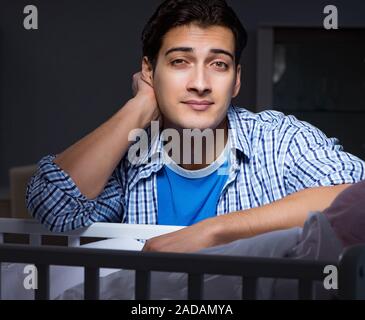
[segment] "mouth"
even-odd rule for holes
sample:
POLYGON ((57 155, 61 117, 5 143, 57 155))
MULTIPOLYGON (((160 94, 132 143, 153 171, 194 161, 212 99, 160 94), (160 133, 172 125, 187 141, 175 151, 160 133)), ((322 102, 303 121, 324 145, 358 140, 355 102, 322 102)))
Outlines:
POLYGON ((204 100, 189 100, 187 101, 183 101, 182 103, 187 105, 193 109, 194 110, 200 111, 204 111, 208 109, 210 106, 214 104, 212 101, 204 100))

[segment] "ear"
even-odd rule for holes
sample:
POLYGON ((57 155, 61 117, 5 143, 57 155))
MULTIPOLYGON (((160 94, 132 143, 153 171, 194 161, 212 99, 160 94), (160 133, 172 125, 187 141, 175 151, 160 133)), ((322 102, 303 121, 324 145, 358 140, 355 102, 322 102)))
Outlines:
POLYGON ((152 87, 153 85, 153 67, 149 60, 145 55, 142 60, 142 71, 141 71, 143 79, 148 82, 152 87))
POLYGON ((241 67, 240 63, 237 67, 236 74, 236 79, 235 84, 233 90, 232 98, 235 98, 238 94, 240 90, 241 84, 241 67))

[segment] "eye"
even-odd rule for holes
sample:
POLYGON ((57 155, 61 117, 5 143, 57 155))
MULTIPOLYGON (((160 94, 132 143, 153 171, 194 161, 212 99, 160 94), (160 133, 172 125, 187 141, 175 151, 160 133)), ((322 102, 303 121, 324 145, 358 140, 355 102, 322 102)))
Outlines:
POLYGON ((228 69, 228 65, 225 63, 221 61, 217 61, 213 63, 218 69, 222 69, 224 70, 228 69))
POLYGON ((173 60, 171 63, 171 65, 175 66, 177 65, 181 65, 186 63, 186 61, 182 59, 175 59, 177 60, 173 60))

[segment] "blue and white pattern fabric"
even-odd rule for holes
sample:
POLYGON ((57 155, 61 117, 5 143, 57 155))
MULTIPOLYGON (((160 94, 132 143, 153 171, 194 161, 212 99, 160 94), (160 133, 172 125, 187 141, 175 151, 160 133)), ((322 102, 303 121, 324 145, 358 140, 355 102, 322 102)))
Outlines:
MULTIPOLYGON (((359 182, 365 178, 365 165, 362 160, 351 154, 344 152, 337 139, 327 137, 317 128, 292 116, 286 116, 280 112, 270 110, 257 113, 253 113, 243 108, 230 106, 227 113, 229 127, 230 151, 229 155, 230 165, 227 179, 223 187, 216 209, 215 215, 221 215, 236 211, 244 210, 264 205, 306 188, 359 182)), ((102 193, 96 199, 87 199, 79 190, 70 176, 53 162, 55 155, 49 155, 41 159, 36 173, 28 184, 26 198, 27 206, 32 215, 38 219, 51 230, 61 232, 86 226, 96 222, 117 222, 133 224, 158 224, 157 174, 164 165, 161 154, 163 150, 161 136, 151 135, 151 143, 146 156, 150 161, 130 162, 125 155, 115 169, 102 193)))

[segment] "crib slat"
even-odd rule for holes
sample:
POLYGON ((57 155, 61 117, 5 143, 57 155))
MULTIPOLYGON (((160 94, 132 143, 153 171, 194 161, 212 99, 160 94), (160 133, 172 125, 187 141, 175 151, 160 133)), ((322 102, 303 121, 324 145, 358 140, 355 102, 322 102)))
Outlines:
POLYGON ((203 296, 203 275, 201 274, 189 274, 188 277, 188 299, 191 300, 202 300, 203 296))
POLYGON ((0 300, 2 300, 2 263, 0 260, 0 300))
POLYGON ((242 299, 247 300, 256 300, 256 294, 257 282, 257 278, 255 277, 242 277, 242 299))
POLYGON ((70 247, 76 247, 80 246, 80 237, 74 236, 68 236, 67 239, 69 248, 70 247))
POLYGON ((35 299, 38 300, 49 300, 49 294, 50 290, 49 285, 50 285, 49 278, 49 265, 38 264, 36 265, 37 275, 38 287, 35 291, 35 299))
POLYGON ((99 268, 95 268, 87 267, 85 268, 84 283, 84 299, 87 300, 98 300, 99 298, 99 268))
POLYGON ((138 300, 146 300, 150 299, 150 272, 148 271, 136 270, 135 275, 135 299, 138 300))
POLYGON ((301 300, 312 300, 313 298, 313 282, 310 280, 299 279, 298 292, 298 298, 301 300))

